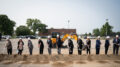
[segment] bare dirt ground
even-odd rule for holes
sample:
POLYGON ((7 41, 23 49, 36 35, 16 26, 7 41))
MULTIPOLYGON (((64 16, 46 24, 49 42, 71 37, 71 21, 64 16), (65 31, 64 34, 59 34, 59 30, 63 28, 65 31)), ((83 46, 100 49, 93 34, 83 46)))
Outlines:
MULTIPOLYGON (((75 40, 73 40, 75 48, 74 47, 74 51, 73 55, 68 55, 68 48, 64 49, 62 49, 62 53, 61 55, 57 55, 57 49, 52 49, 52 55, 48 55, 46 40, 47 39, 43 39, 44 44, 45 46, 44 50, 44 54, 43 55, 39 55, 39 50, 37 42, 39 40, 35 39, 32 39, 33 45, 34 45, 33 54, 34 55, 30 56, 29 53, 27 45, 27 39, 23 39, 24 43, 25 43, 24 48, 23 55, 21 56, 17 55, 17 43, 19 39, 11 39, 13 47, 13 55, 9 55, 8 57, 7 52, 5 46, 5 40, 0 41, 0 67, 103 67, 101 66, 108 67, 120 67, 120 51, 119 49, 119 54, 118 56, 114 55, 112 55, 113 51, 112 47, 113 45, 112 40, 110 40, 111 44, 110 49, 109 47, 108 55, 104 55, 104 45, 105 41, 103 40, 101 40, 102 44, 101 46, 100 55, 95 55, 95 39, 92 39, 91 55, 86 55, 86 51, 83 51, 83 55, 78 55, 77 49, 77 45, 75 40)), ((63 45, 67 45, 67 40, 66 40, 63 45)), ((85 39, 82 40, 85 42, 85 39)))

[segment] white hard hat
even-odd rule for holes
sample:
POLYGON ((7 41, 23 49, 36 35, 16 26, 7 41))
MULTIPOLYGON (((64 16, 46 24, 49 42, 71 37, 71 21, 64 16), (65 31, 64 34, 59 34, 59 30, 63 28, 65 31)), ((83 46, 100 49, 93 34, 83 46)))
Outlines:
POLYGON ((30 40, 30 37, 28 37, 28 40, 30 40))
POLYGON ((109 36, 105 37, 108 39, 111 37, 109 36))
POLYGON ((48 36, 48 38, 51 38, 51 36, 48 36))
POLYGON ((78 38, 81 38, 81 36, 78 36, 78 38))
POLYGON ((87 38, 90 38, 88 35, 87 38))
POLYGON ((23 38, 18 38, 21 39, 23 38))
POLYGON ((8 38, 5 39, 8 40, 9 40, 9 36, 8 38))
POLYGON ((59 35, 56 36, 59 37, 59 35))
POLYGON ((41 37, 38 37, 38 39, 41 39, 41 37))
POLYGON ((68 38, 69 39, 71 39, 70 35, 68 38))
POLYGON ((100 38, 100 36, 96 37, 99 38, 100 38))
POLYGON ((116 37, 119 37, 119 35, 116 35, 116 37))

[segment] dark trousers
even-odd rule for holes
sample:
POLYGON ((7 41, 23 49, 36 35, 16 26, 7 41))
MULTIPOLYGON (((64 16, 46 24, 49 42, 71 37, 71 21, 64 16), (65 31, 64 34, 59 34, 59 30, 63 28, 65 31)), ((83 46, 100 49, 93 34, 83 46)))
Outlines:
POLYGON ((90 47, 87 47, 87 52, 86 50, 87 54, 91 54, 90 49, 90 47))
POLYGON ((113 45, 113 54, 114 54, 118 55, 119 47, 118 45, 113 45))
POLYGON ((29 48, 29 52, 31 56, 32 54, 33 48, 29 48))
POLYGON ((11 49, 7 49, 7 51, 8 55, 12 55, 12 47, 11 49))
POLYGON ((110 46, 106 46, 105 49, 105 55, 107 55, 109 47, 110 46))
POLYGON ((73 48, 71 46, 69 49, 69 54, 73 54, 73 48))
POLYGON ((58 54, 61 54, 61 48, 59 47, 56 49, 58 50, 58 54))
POLYGON ((96 54, 99 54, 100 52, 100 47, 96 47, 96 54))
POLYGON ((81 55, 82 53, 82 48, 78 47, 78 54, 81 55))
POLYGON ((40 54, 43 54, 43 49, 45 48, 40 48, 39 51, 40 54))
POLYGON ((18 50, 18 55, 22 55, 22 51, 24 50, 18 50))
POLYGON ((48 51, 49 55, 51 55, 51 48, 49 46, 48 51))

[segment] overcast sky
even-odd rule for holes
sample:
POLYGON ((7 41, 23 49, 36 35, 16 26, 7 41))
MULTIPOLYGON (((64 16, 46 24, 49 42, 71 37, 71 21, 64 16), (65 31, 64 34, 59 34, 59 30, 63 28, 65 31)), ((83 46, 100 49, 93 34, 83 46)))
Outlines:
POLYGON ((73 28, 77 29, 77 33, 79 34, 89 32, 93 32, 91 31, 95 28, 99 28, 105 23, 106 19, 109 19, 109 24, 113 26, 114 26, 113 32, 114 31, 120 31, 120 0, 0 0, 0 14, 6 14, 10 19, 15 21, 17 28, 20 25, 26 25, 26 22, 27 18, 35 18, 39 19, 49 27, 47 28, 52 28, 50 27, 57 28, 68 28, 68 20, 70 20, 69 27, 69 28, 73 28))

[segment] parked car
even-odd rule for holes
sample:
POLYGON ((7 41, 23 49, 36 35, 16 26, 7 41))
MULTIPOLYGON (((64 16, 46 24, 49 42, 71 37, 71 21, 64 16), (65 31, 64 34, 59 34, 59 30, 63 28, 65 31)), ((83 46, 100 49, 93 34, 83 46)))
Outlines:
POLYGON ((84 39, 87 39, 87 36, 84 36, 84 39))
POLYGON ((3 39, 11 38, 11 36, 9 35, 3 35, 2 38, 3 39))
POLYGON ((47 38, 47 36, 41 36, 41 38, 47 38))
POLYGON ((23 39, 27 37, 25 36, 18 36, 15 38, 22 38, 23 39))
MULTIPOLYGON (((93 36, 89 36, 90 39, 95 39, 97 37, 93 36)), ((84 39, 87 39, 87 36, 84 36, 84 39)))
POLYGON ((27 35, 26 38, 36 39, 36 36, 32 35, 27 35))
POLYGON ((93 36, 90 36, 90 39, 95 39, 97 37, 93 36))

